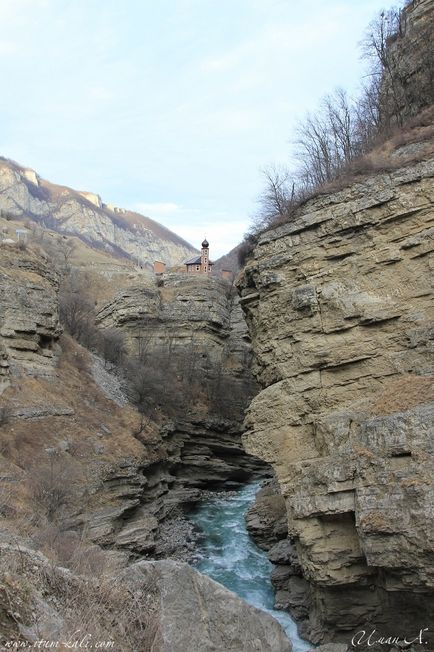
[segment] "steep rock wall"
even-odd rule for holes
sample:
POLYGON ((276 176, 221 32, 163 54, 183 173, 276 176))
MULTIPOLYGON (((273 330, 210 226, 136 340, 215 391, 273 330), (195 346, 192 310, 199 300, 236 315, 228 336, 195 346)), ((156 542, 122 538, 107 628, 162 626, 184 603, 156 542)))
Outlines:
POLYGON ((303 206, 291 222, 263 233, 238 283, 255 353, 256 373, 263 387, 249 407, 245 448, 273 465, 286 503, 289 534, 294 540, 303 575, 310 583, 302 590, 291 576, 286 585, 294 613, 305 619, 301 629, 315 641, 344 638, 361 625, 405 635, 433 622, 433 487, 432 483, 434 395, 433 373, 434 159, 386 174, 378 175, 333 194, 317 197, 303 206))
POLYGON ((130 652, 151 650, 155 652, 189 652, 193 650, 212 652, 217 650, 263 652, 291 652, 292 647, 281 626, 272 616, 246 603, 236 595, 208 577, 199 573, 188 565, 169 561, 149 562, 141 561, 123 570, 113 569, 102 578, 75 573, 58 566, 41 554, 16 541, 13 545, 0 544, 0 645, 5 649, 40 647, 43 639, 46 646, 55 647, 55 641, 70 641, 61 647, 103 647, 130 652), (71 638, 71 631, 82 636, 80 641, 71 638), (79 623, 84 630, 76 629, 79 623))
MULTIPOLYGON (((167 461, 167 447, 151 418, 147 418, 141 442, 134 437, 138 419, 136 410, 125 400, 122 405, 107 398, 91 373, 92 358, 88 352, 68 338, 59 339, 61 334, 58 306, 58 276, 45 255, 33 248, 2 244, 0 248, 0 501, 5 500, 10 510, 21 504, 22 510, 39 511, 31 489, 32 478, 49 459, 54 459, 69 486, 68 507, 65 511, 65 527, 85 531, 85 537, 102 545, 124 548, 121 532, 129 515, 143 502, 143 494, 151 504, 164 492, 164 472, 157 472, 167 461), (73 487, 74 473, 82 478, 79 491, 73 487), (25 495, 19 495, 20 486, 25 495)), ((152 549, 155 544, 153 537, 158 531, 158 520, 153 516, 135 532, 134 553, 152 549)), ((158 514, 158 503, 152 512, 158 514)))
MULTIPOLYGON (((246 326, 237 300, 232 296, 228 285, 219 280, 180 275, 169 276, 151 288, 142 286, 123 290, 99 315, 100 325, 121 328, 126 335, 132 352, 146 347, 149 355, 158 354, 162 366, 168 363, 167 354, 180 357, 183 366, 180 372, 188 375, 194 390, 177 402, 179 413, 165 427, 161 427, 161 416, 147 410, 139 435, 140 416, 122 394, 119 377, 95 370, 95 358, 70 338, 64 336, 61 348, 58 343, 61 331, 58 320, 58 279, 45 255, 32 246, 0 245, 0 468, 0 499, 4 494, 3 481, 13 494, 21 485, 26 495, 20 498, 24 511, 34 509, 30 481, 36 464, 44 466, 53 455, 63 474, 69 468, 82 478, 77 492, 72 488, 64 518, 65 528, 83 532, 85 538, 110 549, 116 549, 127 558, 154 552, 160 538, 160 527, 176 505, 200 499, 202 490, 214 487, 233 488, 258 471, 260 463, 245 454, 241 441, 243 411, 254 391, 254 381, 244 369, 251 355, 246 326)), ((175 399, 171 387, 161 387, 162 411, 175 399)), ((176 528, 170 534, 175 552, 177 547, 176 528)))
POLYGON ((58 305, 57 298, 58 280, 56 272, 50 267, 49 262, 31 252, 9 245, 2 245, 0 252, 0 395, 9 383, 10 374, 51 375, 54 369, 58 352, 57 342, 61 331, 58 319, 58 305))
MULTIPOLYGON (((247 329, 238 300, 229 284, 216 278, 197 275, 167 274, 153 288, 136 286, 121 292, 98 313, 99 327, 120 329, 124 333, 131 353, 143 356, 145 368, 149 359, 158 360, 162 367, 169 369, 172 361, 176 361, 174 373, 183 377, 185 395, 172 420, 162 433, 169 452, 168 474, 170 486, 170 500, 174 502, 186 502, 199 499, 201 489, 215 487, 234 488, 247 479, 262 466, 259 461, 245 454, 241 441, 241 434, 245 408, 256 390, 256 384, 250 372, 251 350, 247 329)), ((177 399, 163 383, 161 392, 167 408, 177 399)))
POLYGON ((434 100, 434 6, 431 0, 409 0, 400 12, 398 31, 394 38, 388 41, 382 85, 382 100, 383 108, 387 109, 393 121, 399 124, 401 120, 416 115, 424 108, 431 105, 434 100))

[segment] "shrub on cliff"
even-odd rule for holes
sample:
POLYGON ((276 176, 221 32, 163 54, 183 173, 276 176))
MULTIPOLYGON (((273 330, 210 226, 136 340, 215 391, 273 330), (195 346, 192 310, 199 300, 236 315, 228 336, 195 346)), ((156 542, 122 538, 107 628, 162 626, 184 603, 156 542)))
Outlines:
POLYGON ((122 362, 126 355, 125 341, 122 333, 114 329, 106 329, 98 332, 97 341, 97 349, 101 354, 106 364, 109 363, 119 366, 122 362))
POLYGON ((77 468, 71 459, 53 450, 36 461, 31 470, 29 485, 31 497, 38 512, 51 522, 61 520, 66 509, 71 506, 77 494, 79 479, 77 468))
POLYGON ((0 408, 0 428, 3 426, 7 425, 9 423, 10 415, 10 411, 8 407, 3 406, 1 407, 0 408))
POLYGON ((95 344, 96 340, 95 315, 94 303, 88 294, 88 291, 78 273, 70 274, 62 280, 59 295, 59 316, 62 324, 67 332, 81 343, 88 348, 95 344))
MULTIPOLYGON (((408 124, 410 119, 434 102, 434 25, 429 16, 415 25, 411 24, 411 3, 407 3, 403 10, 382 11, 369 25, 362 46, 364 56, 369 63, 368 79, 358 97, 352 98, 341 88, 324 97, 316 111, 308 114, 299 122, 293 141, 295 148, 292 156, 297 163, 292 173, 284 167, 270 167, 265 170, 265 187, 259 199, 259 209, 254 229, 259 232, 291 219, 296 208, 308 198, 340 180, 342 183, 351 181, 356 175, 379 168, 369 153, 408 124)), ((379 163, 384 167, 385 161, 379 163)))
POLYGON ((85 347, 98 353, 103 357, 105 364, 110 363, 120 366, 126 354, 125 343, 122 333, 114 329, 98 329, 95 322, 96 313, 95 308, 95 301, 90 295, 84 278, 76 271, 65 275, 61 282, 59 297, 59 315, 62 325, 69 334, 85 347))
POLYGON ((255 245, 255 239, 253 235, 247 234, 244 239, 241 243, 238 248, 238 262, 240 267, 243 267, 252 253, 254 249, 255 245))

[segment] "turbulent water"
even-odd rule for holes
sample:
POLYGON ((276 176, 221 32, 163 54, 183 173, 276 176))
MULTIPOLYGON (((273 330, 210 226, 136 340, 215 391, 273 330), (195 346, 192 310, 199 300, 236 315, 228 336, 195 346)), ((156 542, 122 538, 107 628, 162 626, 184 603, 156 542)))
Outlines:
POLYGON ((299 638, 295 623, 287 613, 273 609, 274 595, 270 579, 272 567, 264 551, 258 548, 250 538, 246 529, 244 516, 258 489, 258 484, 251 484, 232 497, 218 497, 207 501, 189 517, 204 534, 198 552, 198 558, 194 565, 198 570, 224 585, 252 605, 269 613, 279 621, 293 645, 294 652, 303 652, 314 647, 299 638))

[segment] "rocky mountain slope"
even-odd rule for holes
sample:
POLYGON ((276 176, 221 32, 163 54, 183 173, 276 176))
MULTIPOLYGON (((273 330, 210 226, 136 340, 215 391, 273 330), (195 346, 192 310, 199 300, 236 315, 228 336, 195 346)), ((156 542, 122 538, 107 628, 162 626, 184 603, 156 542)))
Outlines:
POLYGON ((247 319, 255 355, 257 376, 263 388, 250 405, 247 419, 246 450, 273 465, 286 506, 289 536, 295 547, 290 554, 281 555, 280 563, 291 564, 291 555, 296 554, 296 571, 283 567, 279 585, 285 596, 285 606, 303 621, 302 630, 312 641, 349 640, 350 633, 360 628, 413 636, 433 622, 434 582, 432 559, 434 536, 431 506, 433 502, 433 465, 434 369, 433 342, 434 159, 426 154, 401 169, 395 166, 419 146, 410 144, 395 154, 391 171, 365 177, 339 191, 317 196, 301 207, 291 221, 262 233, 240 280, 241 302, 247 319))
POLYGON ((383 103, 389 103, 393 119, 399 124, 401 120, 415 115, 423 108, 431 105, 434 99, 434 86, 433 82, 434 58, 433 30, 434 12, 432 0, 409 0, 400 12, 398 32, 386 43, 388 49, 381 54, 386 63, 386 73, 383 79, 383 103))
POLYGON ((143 266, 151 266, 155 260, 160 260, 170 266, 177 265, 197 251, 192 246, 175 234, 158 223, 145 216, 104 203, 97 194, 89 192, 79 192, 66 187, 53 184, 41 178, 33 170, 24 168, 9 160, 0 158, 0 210, 6 215, 34 221, 62 233, 76 235, 95 248, 100 249, 117 257, 130 257, 143 266))
MULTIPOLYGON (((151 378, 146 387, 155 387, 161 404, 157 414, 147 405, 144 421, 122 392, 119 378, 105 371, 102 362, 60 331, 58 307, 58 275, 39 247, 3 244, 0 249, 0 349, 1 393, 0 454, 6 473, 8 493, 22 484, 24 495, 15 497, 25 516, 34 508, 30 479, 38 462, 45 470, 53 454, 61 476, 65 472, 72 487, 65 516, 69 528, 85 532, 86 540, 121 551, 123 558, 154 552, 160 540, 160 526, 177 505, 200 499, 202 489, 221 487, 232 489, 262 469, 261 463, 245 454, 241 442, 243 412, 255 390, 255 384, 245 367, 251 356, 249 340, 239 304, 228 284, 220 280, 174 274, 123 290, 101 309, 98 319, 101 328, 117 329, 124 333, 131 355, 141 352, 140 373, 151 378), (69 470, 82 479, 82 488, 75 492, 69 470), (172 373, 177 375, 175 385, 171 380, 172 373)), ((177 547, 177 536, 172 534, 172 551, 177 547)))
POLYGON ((241 442, 243 410, 256 388, 245 367, 251 356, 249 340, 239 304, 230 286, 221 280, 175 274, 122 290, 98 312, 99 327, 123 331, 131 354, 147 352, 141 360, 146 373, 155 373, 155 359, 165 366, 166 388, 162 388, 162 409, 175 400, 167 371, 173 368, 167 354, 185 364, 192 397, 183 396, 182 417, 175 412, 170 421, 150 412, 143 420, 123 392, 119 377, 105 369, 102 361, 61 331, 58 307, 59 275, 39 246, 3 243, 0 248, 0 630, 1 644, 11 640, 62 639, 82 627, 95 638, 124 636, 119 649, 190 650, 192 639, 203 649, 291 650, 291 646, 278 623, 186 565, 167 561, 134 565, 136 558, 177 555, 179 543, 177 506, 200 499, 202 489, 235 487, 263 469, 261 463, 245 454, 241 442))

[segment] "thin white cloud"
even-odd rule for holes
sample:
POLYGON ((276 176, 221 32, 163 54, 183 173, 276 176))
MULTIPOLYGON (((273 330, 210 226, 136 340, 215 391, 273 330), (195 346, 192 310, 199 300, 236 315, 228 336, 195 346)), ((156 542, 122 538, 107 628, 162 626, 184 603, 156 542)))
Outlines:
POLYGON ((214 257, 235 245, 247 228, 248 217, 256 208, 255 200, 261 188, 260 168, 270 161, 284 162, 289 157, 292 124, 307 109, 314 109, 320 96, 338 85, 355 89, 361 70, 357 43, 373 13, 394 0, 305 0, 301 3, 288 0, 173 0, 159 3, 148 0, 132 0, 128 3, 76 0, 0 0, 0 75, 5 92, 0 100, 3 154, 34 168, 45 178, 74 187, 91 189, 120 206, 132 207, 162 222, 196 245, 206 232, 214 248, 214 257))
POLYGON ((108 88, 102 85, 94 85, 89 88, 88 93, 90 99, 98 101, 105 102, 112 100, 115 94, 108 88))
POLYGON ((169 228, 196 247, 200 249, 200 243, 205 236, 211 242, 211 254, 216 259, 228 252, 236 244, 241 241, 248 228, 248 220, 235 216, 231 217, 223 212, 214 211, 209 212, 195 208, 190 208, 171 202, 163 202, 147 203, 139 202, 134 205, 133 209, 153 219, 160 220, 169 228))

